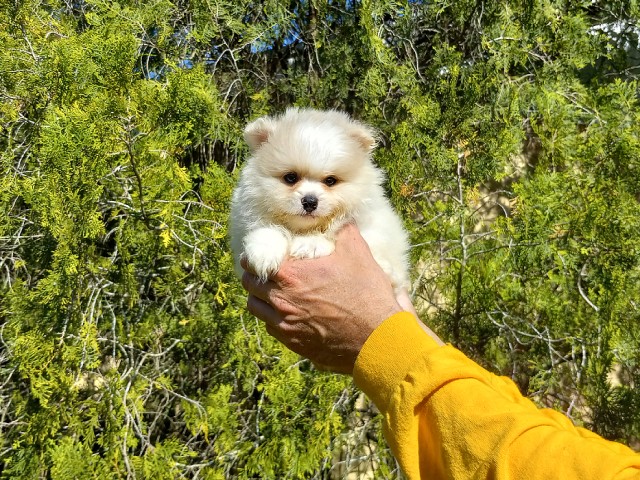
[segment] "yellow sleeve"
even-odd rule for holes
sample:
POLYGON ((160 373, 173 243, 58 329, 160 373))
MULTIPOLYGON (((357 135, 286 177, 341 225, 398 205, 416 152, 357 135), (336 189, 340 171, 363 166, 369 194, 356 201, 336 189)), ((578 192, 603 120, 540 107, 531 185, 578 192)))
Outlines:
POLYGON ((411 314, 404 312, 390 317, 372 333, 359 355, 354 370, 354 382, 370 397, 382 413, 386 439, 409 479, 522 479, 531 480, 552 478, 570 480, 640 479, 640 456, 624 445, 606 440, 585 429, 575 427, 567 417, 551 409, 539 409, 529 400, 523 397, 510 379, 493 375, 450 346, 439 347, 421 328, 411 314))

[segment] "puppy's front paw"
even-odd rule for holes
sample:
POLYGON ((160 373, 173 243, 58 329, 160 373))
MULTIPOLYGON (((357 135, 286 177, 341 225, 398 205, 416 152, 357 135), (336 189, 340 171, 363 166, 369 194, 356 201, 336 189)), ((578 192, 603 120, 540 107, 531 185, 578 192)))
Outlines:
POLYGON ((330 255, 335 250, 335 246, 334 242, 321 235, 313 235, 309 236, 302 236, 294 237, 292 241, 290 255, 296 258, 316 258, 330 255))
POLYGON ((288 246, 288 241, 284 234, 278 230, 267 228, 260 228, 250 233, 245 237, 244 244, 244 255, 250 267, 263 282, 270 276, 276 273, 287 254, 288 246))

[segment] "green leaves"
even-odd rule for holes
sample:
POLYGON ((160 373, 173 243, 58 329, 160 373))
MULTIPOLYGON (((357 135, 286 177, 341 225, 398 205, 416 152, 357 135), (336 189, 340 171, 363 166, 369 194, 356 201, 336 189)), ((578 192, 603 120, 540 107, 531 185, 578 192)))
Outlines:
POLYGON ((235 277, 226 239, 229 201, 237 169, 246 154, 241 131, 248 120, 295 105, 345 109, 380 131, 375 159, 388 173, 387 189, 413 235, 414 301, 437 332, 495 371, 509 375, 540 404, 554 406, 612 438, 628 441, 638 436, 639 308, 640 157, 637 59, 632 49, 639 10, 622 2, 508 3, 368 1, 364 2, 128 1, 43 2, 35 0, 0 5, 0 337, 5 353, 0 359, 3 387, 0 396, 0 460, 5 478, 94 477, 322 478, 370 469, 374 477, 397 478, 397 466, 384 447, 377 417, 346 379, 320 373, 277 343, 245 311, 245 295, 235 277))

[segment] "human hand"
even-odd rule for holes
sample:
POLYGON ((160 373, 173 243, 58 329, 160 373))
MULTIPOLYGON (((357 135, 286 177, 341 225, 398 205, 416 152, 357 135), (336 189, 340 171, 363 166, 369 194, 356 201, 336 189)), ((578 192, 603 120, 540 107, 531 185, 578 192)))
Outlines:
MULTIPOLYGON (((319 367, 341 373, 351 374, 357 357, 366 340, 376 327, 393 314, 403 310, 395 296, 389 279, 373 258, 368 246, 354 225, 347 225, 338 233, 335 252, 329 256, 306 260, 288 259, 283 262, 279 271, 263 284, 251 272, 245 272, 242 278, 243 287, 250 293, 247 304, 249 312, 265 322, 267 332, 293 351, 308 358, 319 367)), ((415 314, 408 295, 401 300, 406 309, 415 314)))

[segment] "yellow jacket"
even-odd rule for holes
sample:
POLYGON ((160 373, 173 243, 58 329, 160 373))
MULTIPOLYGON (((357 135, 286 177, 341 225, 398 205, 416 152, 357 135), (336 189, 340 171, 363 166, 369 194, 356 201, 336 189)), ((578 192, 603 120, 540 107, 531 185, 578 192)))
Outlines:
POLYGON ((438 346, 420 327, 412 315, 404 312, 390 317, 372 333, 359 355, 354 370, 354 382, 371 398, 383 415, 385 436, 408 479, 552 479, 569 480, 640 479, 640 456, 624 445, 606 440, 587 430, 574 426, 570 420, 560 413, 549 409, 539 409, 527 398, 523 397, 510 379, 493 375, 450 346, 438 346))

